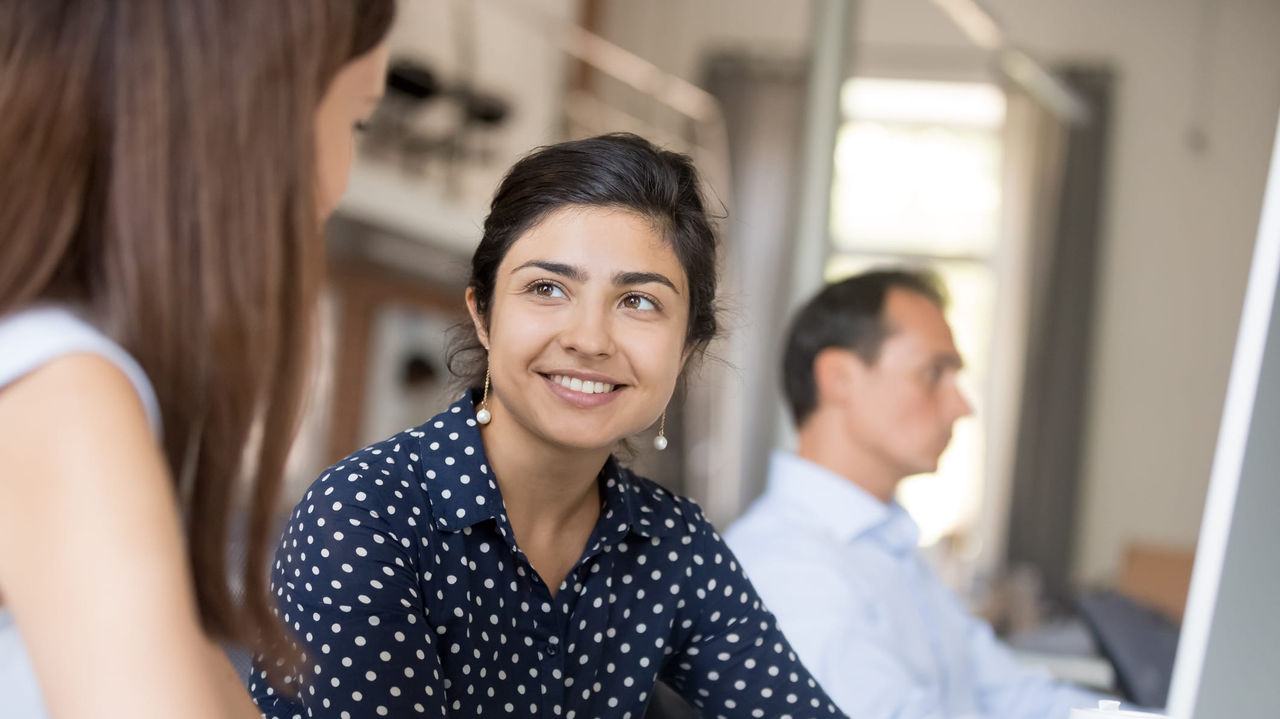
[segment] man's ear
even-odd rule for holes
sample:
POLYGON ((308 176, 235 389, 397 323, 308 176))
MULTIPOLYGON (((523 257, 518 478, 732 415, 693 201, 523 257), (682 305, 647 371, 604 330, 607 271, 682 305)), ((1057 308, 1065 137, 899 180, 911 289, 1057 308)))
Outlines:
POLYGON ((813 370, 816 405, 821 406, 830 402, 841 403, 851 396, 859 371, 864 371, 861 361, 851 350, 837 347, 829 347, 820 351, 814 359, 813 370))
POLYGON ((473 287, 467 286, 464 297, 466 306, 479 340, 487 351, 490 345, 488 334, 483 317, 479 313, 475 291, 473 287))

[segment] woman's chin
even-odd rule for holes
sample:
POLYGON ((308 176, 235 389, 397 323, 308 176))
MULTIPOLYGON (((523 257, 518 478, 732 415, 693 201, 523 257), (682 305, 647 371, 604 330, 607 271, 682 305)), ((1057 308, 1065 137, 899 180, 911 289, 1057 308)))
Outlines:
POLYGON ((568 451, 578 453, 611 452, 621 438, 608 438, 573 436, 555 436, 547 438, 553 446, 568 451))
POLYGON ((543 439, 553 446, 576 453, 605 452, 612 452, 622 440, 639 433, 641 428, 632 433, 621 433, 598 426, 588 425, 579 427, 562 426, 551 432, 545 431, 540 432, 543 439))

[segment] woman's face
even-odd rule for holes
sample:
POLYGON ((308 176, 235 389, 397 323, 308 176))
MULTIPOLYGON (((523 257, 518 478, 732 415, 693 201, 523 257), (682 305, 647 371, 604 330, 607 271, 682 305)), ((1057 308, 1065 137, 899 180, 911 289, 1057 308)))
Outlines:
POLYGON ((326 218, 333 212, 346 189, 354 152, 354 133, 362 123, 368 120, 383 95, 388 58, 387 46, 385 41, 372 50, 350 61, 340 69, 327 89, 317 109, 315 117, 315 131, 317 144, 316 157, 318 177, 318 205, 322 218, 326 218))
POLYGON ((625 210, 571 206, 554 212, 512 244, 497 270, 487 332, 477 313, 474 294, 469 288, 466 299, 482 343, 489 348, 491 427, 512 421, 542 441, 559 448, 581 450, 607 448, 654 423, 667 406, 686 357, 685 338, 689 310, 688 283, 676 255, 650 221, 625 210))

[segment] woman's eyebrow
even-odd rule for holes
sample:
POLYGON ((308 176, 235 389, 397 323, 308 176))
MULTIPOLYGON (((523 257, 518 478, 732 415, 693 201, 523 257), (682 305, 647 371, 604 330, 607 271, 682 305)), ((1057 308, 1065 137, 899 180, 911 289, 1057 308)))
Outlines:
MULTIPOLYGON (((525 269, 536 268, 579 282, 584 282, 588 280, 588 274, 580 268, 569 264, 542 260, 530 260, 513 269, 512 273, 518 272, 525 269)), ((661 273, 640 271, 617 272, 613 277, 613 285, 621 287, 652 283, 665 285, 678 295, 679 291, 671 280, 661 273)))
POLYGON ((678 295, 681 294, 672 281, 665 276, 659 273, 649 272, 619 272, 613 276, 613 282, 615 286, 626 286, 652 283, 656 283, 664 285, 668 287, 678 295))
POLYGON ((586 273, 580 268, 567 264, 547 261, 543 260, 531 260, 513 269, 512 274, 524 269, 533 268, 541 269, 548 272, 568 278, 577 282, 582 282, 586 281, 587 277, 586 273))

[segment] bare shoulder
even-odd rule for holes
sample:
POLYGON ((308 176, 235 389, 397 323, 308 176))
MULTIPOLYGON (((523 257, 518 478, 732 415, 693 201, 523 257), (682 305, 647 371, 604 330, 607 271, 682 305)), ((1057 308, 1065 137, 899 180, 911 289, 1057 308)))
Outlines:
MULTIPOLYGON (((114 522, 107 511, 122 510, 113 516, 123 520, 153 517, 158 510, 176 514, 167 467, 148 423, 145 411, 130 380, 111 361, 92 354, 72 354, 52 361, 0 390, 0 540, 0 545, 19 549, 45 533, 75 531, 73 521, 85 527, 83 513, 89 513, 92 525, 114 522)), ((0 574, 10 564, 8 552, 0 548, 0 574)))
POLYGON ((183 716, 224 717, 233 703, 250 715, 246 693, 222 680, 225 660, 212 651, 199 622, 177 500, 169 470, 131 381, 108 360, 85 353, 55 360, 0 391, 0 594, 17 621, 52 715, 128 717, 153 715, 155 706, 184 706, 183 716), (140 678, 157 678, 145 692, 138 692, 140 678))
POLYGON ((132 382, 113 362, 99 355, 75 352, 51 361, 0 390, 0 455, 11 457, 16 453, 42 452, 52 445, 58 448, 58 457, 76 452, 76 447, 86 442, 96 445, 126 441, 132 446, 155 444, 144 407, 132 382))
POLYGON ((76 353, 58 358, 36 369, 0 390, 0 452, 9 453, 25 449, 23 441, 50 442, 76 431, 93 430, 106 433, 111 440, 134 435, 151 436, 144 408, 131 381, 113 362, 96 354, 76 353))

